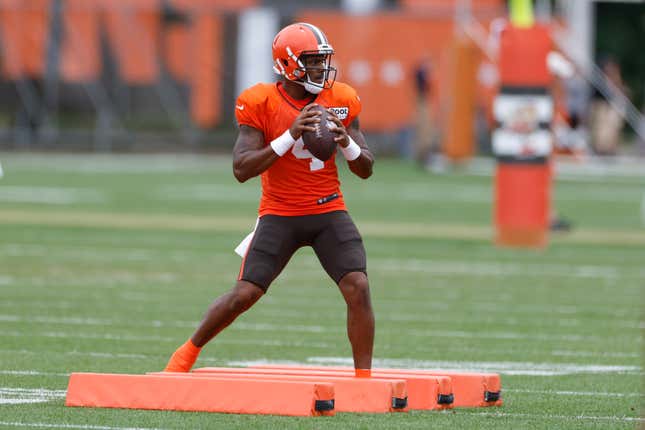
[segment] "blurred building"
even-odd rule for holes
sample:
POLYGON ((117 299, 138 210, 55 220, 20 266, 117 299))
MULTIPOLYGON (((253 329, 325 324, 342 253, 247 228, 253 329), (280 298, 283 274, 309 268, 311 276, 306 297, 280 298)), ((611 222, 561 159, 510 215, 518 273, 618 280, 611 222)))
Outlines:
MULTIPOLYGON (((495 92, 495 29, 506 13, 505 0, 320 0, 314 4, 291 0, 0 0, 0 148, 72 148, 89 147, 100 150, 179 148, 231 148, 235 133, 232 105, 240 90, 257 82, 275 80, 271 67, 271 40, 280 27, 292 21, 310 21, 324 29, 337 52, 333 59, 339 69, 338 79, 356 87, 363 100, 362 127, 373 135, 377 151, 396 152, 396 135, 413 124, 416 108, 414 69, 425 58, 433 62, 431 105, 435 123, 453 127, 459 122, 474 122, 476 114, 484 117, 477 129, 487 131, 481 124, 490 124, 492 98, 495 92), (470 97, 465 109, 455 107, 462 97, 470 97)), ((538 17, 571 37, 563 37, 563 49, 577 55, 572 59, 588 75, 593 74, 594 1, 582 0, 554 2, 537 0, 538 17)))

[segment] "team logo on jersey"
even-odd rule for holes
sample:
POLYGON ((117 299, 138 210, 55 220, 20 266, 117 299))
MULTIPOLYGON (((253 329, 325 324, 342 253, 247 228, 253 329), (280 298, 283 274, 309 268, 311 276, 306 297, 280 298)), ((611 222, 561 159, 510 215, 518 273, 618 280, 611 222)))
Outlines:
POLYGON ((347 107, 330 107, 330 108, 336 115, 340 120, 343 120, 347 118, 349 113, 349 108, 347 107))

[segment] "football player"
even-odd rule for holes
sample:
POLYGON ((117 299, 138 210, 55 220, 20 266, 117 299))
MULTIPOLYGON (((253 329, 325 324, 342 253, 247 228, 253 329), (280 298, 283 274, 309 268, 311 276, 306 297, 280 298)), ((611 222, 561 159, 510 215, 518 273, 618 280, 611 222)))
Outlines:
POLYGON ((347 329, 357 376, 370 376, 374 333, 374 321, 366 269, 366 255, 361 236, 347 211, 340 188, 335 156, 326 161, 316 159, 303 145, 302 132, 314 130, 315 123, 320 121, 320 113, 311 107, 317 104, 328 109, 337 146, 354 174, 366 180, 372 173, 373 159, 359 126, 360 100, 354 89, 345 83, 335 82, 336 70, 330 64, 333 49, 323 32, 316 26, 305 23, 296 23, 283 28, 275 37, 273 44, 274 71, 282 77, 277 83, 261 83, 246 89, 237 99, 235 111, 240 130, 233 152, 233 172, 240 183, 260 174, 262 187, 258 221, 255 230, 235 249, 243 258, 237 282, 231 290, 213 302, 192 337, 173 354, 164 371, 185 372, 190 370, 203 346, 261 298, 297 250, 304 246, 312 246, 325 271, 338 286, 347 306, 347 329))

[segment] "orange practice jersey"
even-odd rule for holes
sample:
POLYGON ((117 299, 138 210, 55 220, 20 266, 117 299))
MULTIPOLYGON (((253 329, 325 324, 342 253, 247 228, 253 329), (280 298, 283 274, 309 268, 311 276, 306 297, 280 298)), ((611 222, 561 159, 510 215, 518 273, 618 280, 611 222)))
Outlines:
MULTIPOLYGON (((299 139, 287 153, 281 157, 268 169, 261 174, 262 192, 259 208, 259 216, 269 214, 289 216, 311 215, 346 209, 340 186, 334 154, 329 160, 323 162, 313 157, 311 153, 303 147, 302 139, 299 139), (329 198, 325 203, 319 199, 329 198), (338 197, 329 199, 333 195, 338 197)), ((289 129, 299 112, 309 101, 294 100, 287 95, 280 82, 273 84, 258 84, 245 90, 237 99, 235 112, 238 124, 250 126, 263 132, 266 145, 289 129)), ((336 81, 331 89, 324 89, 313 102, 328 108, 333 108, 346 127, 357 117, 361 110, 361 104, 355 90, 348 85, 336 81)))

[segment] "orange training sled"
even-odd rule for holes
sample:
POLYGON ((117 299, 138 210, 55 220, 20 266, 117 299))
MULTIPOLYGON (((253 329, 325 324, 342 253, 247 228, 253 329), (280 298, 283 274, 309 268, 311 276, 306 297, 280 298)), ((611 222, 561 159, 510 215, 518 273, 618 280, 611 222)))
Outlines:
MULTIPOLYGON (((449 377, 452 382, 452 391, 454 395, 453 407, 477 407, 502 406, 501 391, 501 380, 499 374, 489 373, 454 372, 434 370, 394 369, 380 368, 372 370, 372 376, 379 377, 384 374, 404 378, 408 376, 442 376, 449 377)), ((258 365, 250 368, 259 369, 297 369, 309 371, 320 371, 345 372, 353 376, 354 369, 350 367, 312 366, 272 365, 258 365)))
POLYGON ((181 374, 170 374, 166 376, 83 373, 73 373, 70 377, 67 393, 66 406, 194 411, 302 416, 334 415, 334 384, 321 382, 231 378, 226 376, 218 377, 186 377, 181 374))
MULTIPOLYGON (((453 400, 451 381, 449 377, 421 375, 399 375, 384 373, 380 373, 368 379, 354 377, 354 371, 349 372, 343 371, 324 370, 318 371, 293 368, 219 368, 204 367, 195 369, 194 373, 202 375, 206 374, 239 373, 256 377, 272 377, 280 379, 290 375, 305 376, 317 380, 332 382, 326 378, 334 377, 349 378, 354 385, 355 381, 376 380, 402 380, 406 381, 409 409, 420 410, 430 410, 451 408, 453 400)), ((344 390, 334 379, 336 398, 336 410, 340 412, 344 410, 341 399, 344 390)))
POLYGON ((162 377, 166 376, 179 375, 183 377, 208 378, 224 378, 236 379, 240 381, 255 380, 267 380, 321 382, 332 383, 334 387, 335 402, 334 407, 337 412, 354 412, 375 413, 398 412, 407 411, 407 396, 406 383, 402 378, 396 379, 382 379, 337 377, 329 375, 316 376, 312 375, 281 375, 274 373, 254 372, 250 369, 244 368, 213 368, 201 368, 192 373, 178 373, 160 372, 150 374, 162 377))

